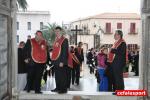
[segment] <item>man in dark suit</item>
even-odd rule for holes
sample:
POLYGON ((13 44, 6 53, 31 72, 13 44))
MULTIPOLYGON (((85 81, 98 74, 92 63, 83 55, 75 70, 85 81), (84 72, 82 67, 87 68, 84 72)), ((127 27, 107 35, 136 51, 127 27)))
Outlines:
POLYGON ((111 49, 110 53, 109 54, 109 60, 108 58, 111 67, 112 67, 113 83, 114 91, 117 90, 124 90, 124 86, 123 73, 123 69, 126 65, 126 43, 123 39, 123 35, 122 31, 118 30, 117 30, 114 36, 114 37, 116 41, 111 49))
POLYGON ((63 93, 67 93, 67 80, 68 76, 67 78, 68 61, 68 55, 69 57, 68 52, 69 52, 68 50, 69 46, 68 43, 68 39, 64 37, 64 36, 60 34, 62 30, 62 28, 60 27, 56 27, 55 30, 56 37, 55 41, 53 45, 53 49, 51 59, 54 65, 55 75, 56 84, 56 88, 53 90, 51 91, 54 92, 63 93))
POLYGON ((84 55, 82 45, 83 47, 83 43, 81 42, 79 42, 77 47, 76 47, 74 51, 75 51, 75 55, 79 61, 80 62, 80 66, 76 67, 76 69, 75 69, 77 74, 76 79, 76 84, 79 85, 80 71, 81 69, 82 71, 82 64, 84 60, 84 55))

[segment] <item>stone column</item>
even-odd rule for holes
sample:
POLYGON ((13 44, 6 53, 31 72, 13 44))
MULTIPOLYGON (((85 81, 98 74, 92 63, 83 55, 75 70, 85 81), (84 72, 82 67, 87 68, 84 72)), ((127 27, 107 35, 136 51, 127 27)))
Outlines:
MULTIPOLYGON (((141 10, 142 14, 141 18, 142 16, 142 40, 141 42, 142 46, 140 54, 140 89, 144 89, 148 91, 148 94, 150 94, 150 0, 142 0, 142 4, 140 5, 142 5, 141 10)), ((148 97, 142 97, 138 99, 148 100, 150 99, 149 95, 148 97)))

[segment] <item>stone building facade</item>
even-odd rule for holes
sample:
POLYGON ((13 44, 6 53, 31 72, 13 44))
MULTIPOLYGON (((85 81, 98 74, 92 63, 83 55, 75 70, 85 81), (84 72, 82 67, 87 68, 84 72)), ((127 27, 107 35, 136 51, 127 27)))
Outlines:
POLYGON ((128 48, 132 50, 137 49, 140 47, 140 43, 139 39, 142 37, 140 37, 141 31, 141 18, 139 14, 133 13, 104 13, 100 14, 97 15, 93 16, 92 16, 74 21, 72 22, 71 23, 72 28, 76 28, 75 27, 77 24, 78 28, 83 30, 82 32, 78 32, 78 41, 82 41, 84 43, 88 44, 88 49, 91 48, 97 48, 101 45, 105 45, 107 47, 111 47, 114 42, 114 36, 115 30, 117 30, 118 29, 123 31, 124 38, 128 45, 128 48), (91 40, 89 41, 85 41, 87 40, 91 40), (86 39, 85 38, 86 36, 86 39))

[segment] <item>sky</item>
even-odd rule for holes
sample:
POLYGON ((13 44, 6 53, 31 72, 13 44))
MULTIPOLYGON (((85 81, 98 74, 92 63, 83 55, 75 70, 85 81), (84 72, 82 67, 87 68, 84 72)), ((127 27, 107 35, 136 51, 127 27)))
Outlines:
POLYGON ((28 10, 33 11, 50 11, 51 17, 51 23, 55 22, 59 24, 63 22, 63 23, 67 23, 69 22, 77 19, 86 17, 96 15, 102 13, 108 12, 119 13, 136 13, 140 14, 140 4, 141 0, 27 0, 28 4, 28 10))

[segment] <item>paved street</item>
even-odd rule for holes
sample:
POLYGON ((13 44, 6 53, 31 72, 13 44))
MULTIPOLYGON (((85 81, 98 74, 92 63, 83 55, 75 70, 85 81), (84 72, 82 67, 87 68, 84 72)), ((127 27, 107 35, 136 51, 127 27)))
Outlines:
MULTIPOLYGON (((80 84, 79 86, 73 85, 71 85, 71 87, 70 91, 84 91, 97 92, 98 90, 98 86, 97 81, 94 74, 91 74, 90 75, 88 66, 84 64, 84 67, 82 73, 81 71, 82 78, 80 78, 80 84)), ((125 89, 138 89, 139 83, 139 78, 135 76, 132 76, 135 74, 131 72, 129 74, 129 78, 124 78, 125 84, 125 89)), ((49 91, 55 88, 55 79, 51 77, 52 78, 48 78, 47 84, 43 87, 43 91, 49 91)))

